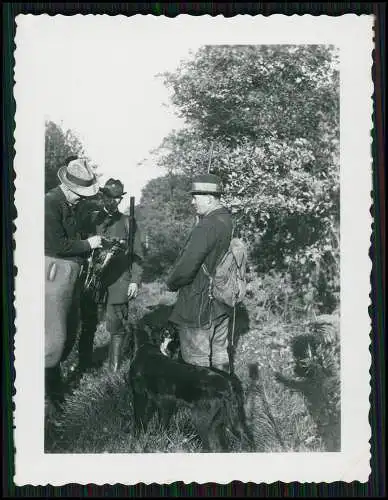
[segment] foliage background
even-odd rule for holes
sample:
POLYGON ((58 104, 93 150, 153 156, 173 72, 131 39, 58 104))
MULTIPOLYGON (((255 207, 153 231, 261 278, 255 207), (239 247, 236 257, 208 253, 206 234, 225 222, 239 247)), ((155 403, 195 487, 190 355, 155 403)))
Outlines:
POLYGON ((184 177, 189 182, 193 175, 210 170, 223 178, 225 188, 224 201, 234 214, 237 228, 249 246, 252 266, 257 274, 283 293, 272 302, 277 310, 303 314, 307 311, 330 312, 339 306, 339 88, 338 55, 334 47, 317 45, 276 46, 204 46, 191 59, 182 63, 175 72, 159 75, 171 92, 171 102, 179 116, 185 119, 185 128, 171 133, 154 153, 155 161, 168 170, 169 175, 152 181, 144 191, 139 210, 146 231, 150 236, 150 264, 155 276, 163 276, 183 241, 182 231, 190 227, 192 214, 184 209, 185 198, 179 188, 177 192, 172 188, 178 177, 184 188, 184 177), (168 241, 172 243, 166 258, 159 259, 159 248, 164 248, 168 241))
POLYGON ((166 272, 173 264, 180 250, 184 245, 185 240, 194 221, 194 215, 191 209, 190 180, 187 176, 172 173, 169 175, 160 177, 150 181, 142 192, 142 197, 136 209, 136 215, 139 225, 146 234, 146 246, 147 250, 143 278, 148 283, 156 278, 162 279, 166 272))

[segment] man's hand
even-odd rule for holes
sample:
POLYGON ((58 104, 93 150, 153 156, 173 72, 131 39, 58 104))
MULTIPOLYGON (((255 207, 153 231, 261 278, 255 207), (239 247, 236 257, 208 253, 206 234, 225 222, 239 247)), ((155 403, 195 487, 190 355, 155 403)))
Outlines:
POLYGON ((99 248, 102 247, 102 240, 101 236, 97 235, 89 237, 87 241, 89 242, 91 249, 99 248))
POLYGON ((138 293, 138 285, 135 283, 130 283, 128 287, 128 293, 127 291, 128 299, 132 299, 137 297, 138 293))

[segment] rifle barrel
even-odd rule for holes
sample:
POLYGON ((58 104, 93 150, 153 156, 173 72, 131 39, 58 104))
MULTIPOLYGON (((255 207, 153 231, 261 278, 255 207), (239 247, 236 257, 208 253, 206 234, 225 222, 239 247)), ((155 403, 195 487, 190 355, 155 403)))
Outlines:
POLYGON ((130 216, 134 216, 135 199, 134 195, 133 197, 132 195, 130 198, 130 216))
POLYGON ((210 173, 211 163, 212 159, 213 149, 214 142, 212 140, 209 154, 208 171, 207 173, 210 173))
POLYGON ((128 247, 128 250, 130 262, 131 266, 133 261, 134 241, 134 219, 135 197, 131 195, 130 200, 129 222, 128 247))

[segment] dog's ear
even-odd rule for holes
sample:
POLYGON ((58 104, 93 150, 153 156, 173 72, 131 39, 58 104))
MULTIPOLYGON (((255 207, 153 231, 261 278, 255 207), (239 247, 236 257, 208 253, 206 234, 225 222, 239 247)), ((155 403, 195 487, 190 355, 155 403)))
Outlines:
POLYGON ((174 328, 169 325, 168 325, 164 327, 163 327, 160 334, 161 340, 168 338, 172 341, 176 340, 177 338, 177 333, 174 328))
POLYGON ((167 337, 169 336, 169 332, 167 328, 165 327, 163 327, 160 332, 160 337, 161 341, 167 337))

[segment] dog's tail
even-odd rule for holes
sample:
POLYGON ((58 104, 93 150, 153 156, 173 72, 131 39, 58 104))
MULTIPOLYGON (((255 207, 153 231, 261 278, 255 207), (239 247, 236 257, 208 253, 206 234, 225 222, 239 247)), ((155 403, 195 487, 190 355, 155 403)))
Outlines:
POLYGON ((250 384, 248 390, 248 394, 250 410, 249 420, 252 426, 255 422, 259 424, 253 427, 259 427, 260 437, 259 436, 260 443, 259 447, 261 451, 265 451, 265 448, 271 448, 275 442, 279 445, 282 451, 286 449, 285 445, 277 424, 273 416, 266 394, 263 382, 257 362, 248 365, 248 371, 250 380, 250 384))

